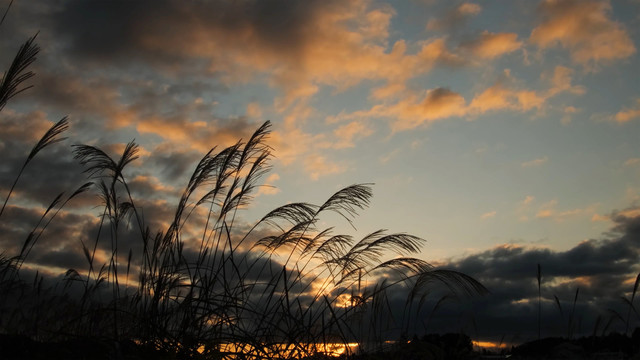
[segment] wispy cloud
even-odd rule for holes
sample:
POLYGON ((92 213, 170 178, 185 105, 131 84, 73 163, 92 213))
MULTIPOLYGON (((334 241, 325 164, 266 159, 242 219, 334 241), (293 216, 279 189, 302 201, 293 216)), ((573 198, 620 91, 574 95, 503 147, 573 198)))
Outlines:
POLYGON ((353 121, 349 123, 341 126, 335 129, 333 133, 338 140, 332 147, 338 149, 350 147, 354 147, 355 145, 354 141, 362 139, 369 136, 373 133, 373 129, 367 124, 362 121, 353 121))
POLYGON ((548 160, 549 160, 547 156, 543 156, 545 157, 538 158, 528 161, 521 163, 521 167, 525 168, 536 167, 540 166, 548 162, 548 160))
POLYGON ((450 10, 440 18, 430 18, 426 26, 427 30, 447 30, 460 25, 469 18, 478 15, 482 11, 482 7, 476 3, 466 2, 450 10))
POLYGON ((573 114, 580 112, 580 109, 573 106, 567 106, 563 109, 564 115, 561 120, 562 125, 568 125, 570 124, 572 120, 573 114))
POLYGON ((345 172, 347 170, 347 166, 343 164, 331 161, 324 156, 317 154, 311 154, 305 158, 304 162, 304 166, 306 171, 309 175, 312 180, 317 180, 321 177, 333 174, 337 174, 345 172))
POLYGON ((572 219, 581 218, 590 218, 592 221, 597 212, 598 204, 592 204, 582 208, 578 208, 562 210, 558 210, 558 200, 552 200, 539 206, 535 217, 539 219, 549 219, 557 222, 561 222, 572 219))
POLYGON ((282 190, 273 184, 279 180, 280 180, 280 175, 276 173, 271 173, 265 180, 263 185, 261 185, 258 191, 257 196, 262 195, 273 195, 278 193, 282 190))
POLYGON ((492 211, 485 213, 481 215, 481 219, 489 219, 495 217, 497 213, 497 211, 492 211))
POLYGON ((640 165, 640 158, 630 158, 624 162, 624 166, 633 166, 640 165))
POLYGON ((528 205, 532 203, 535 199, 535 197, 528 194, 522 202, 523 205, 528 205))
POLYGON ((401 150, 399 149, 395 149, 389 153, 386 154, 379 157, 379 160, 381 164, 385 164, 389 162, 391 160, 397 157, 401 152, 401 150))

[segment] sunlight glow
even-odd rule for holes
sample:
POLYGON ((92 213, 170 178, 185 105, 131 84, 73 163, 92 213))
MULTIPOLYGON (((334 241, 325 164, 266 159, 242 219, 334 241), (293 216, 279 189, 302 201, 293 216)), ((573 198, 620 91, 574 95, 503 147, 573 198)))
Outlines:
POLYGON ((503 343, 499 343, 488 341, 479 341, 473 340, 472 343, 474 347, 477 347, 487 349, 502 349, 507 348, 507 344, 503 343))
MULTIPOLYGON (((229 355, 233 358, 240 356, 248 358, 262 358, 265 356, 284 357, 289 358, 304 357, 318 352, 323 353, 329 356, 336 357, 346 354, 353 354, 356 349, 359 345, 358 343, 327 343, 325 344, 317 343, 315 344, 275 344, 265 345, 260 348, 255 347, 249 344, 222 344, 219 349, 221 353, 229 355)), ((201 345, 197 350, 202 355, 206 350, 205 345, 201 345)))

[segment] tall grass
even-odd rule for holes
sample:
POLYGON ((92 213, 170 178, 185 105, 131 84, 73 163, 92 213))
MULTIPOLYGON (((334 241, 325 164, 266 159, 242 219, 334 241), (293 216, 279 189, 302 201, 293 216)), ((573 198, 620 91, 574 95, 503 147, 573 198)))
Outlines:
MULTIPOLYGON (((354 184, 338 191, 320 205, 301 202, 287 204, 272 210, 247 229, 239 219, 239 210, 249 205, 263 175, 269 171, 272 149, 267 145, 272 123, 266 121, 249 138, 222 149, 213 148, 200 159, 175 205, 173 218, 165 229, 151 229, 136 201, 125 174, 128 165, 137 160, 139 148, 135 142, 128 143, 119 156, 113 157, 98 147, 82 144, 73 146, 74 157, 84 168, 89 180, 68 196, 58 195, 26 236, 18 254, 0 254, 1 291, 6 295, 1 305, 0 332, 20 332, 38 339, 62 340, 76 336, 113 342, 116 356, 123 341, 130 341, 183 358, 290 358, 316 355, 335 343, 380 343, 405 327, 393 312, 387 293, 392 289, 407 289, 406 312, 416 300, 421 304, 435 283, 445 285, 451 292, 472 295, 487 292, 479 282, 462 273, 433 267, 425 261, 411 257, 422 248, 424 241, 412 235, 378 230, 359 239, 319 227, 321 217, 330 213, 337 214, 350 224, 358 213, 369 205, 372 194, 371 184, 354 184), (20 275, 26 260, 40 239, 46 236, 48 226, 73 198, 89 191, 95 192, 101 203, 99 225, 91 242, 77 241, 77 251, 83 251, 87 268, 68 269, 62 282, 50 288, 43 284, 44 277, 37 274, 30 285, 20 275), (363 279, 372 285, 362 286, 363 279)), ((23 90, 22 83, 33 75, 28 69, 39 50, 32 37, 19 50, 0 87, 0 111, 8 100, 23 90)), ((50 128, 28 155, 6 195, 0 214, 0 221, 24 170, 39 153, 60 140, 69 126, 65 117, 50 128)))

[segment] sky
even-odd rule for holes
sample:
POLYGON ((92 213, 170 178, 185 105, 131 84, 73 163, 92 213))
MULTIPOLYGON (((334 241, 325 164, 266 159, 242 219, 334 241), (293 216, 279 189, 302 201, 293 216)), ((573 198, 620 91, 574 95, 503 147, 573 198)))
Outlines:
MULTIPOLYGON (((549 319, 553 319, 553 295, 568 303, 579 286, 586 330, 593 329, 596 313, 606 317, 631 290, 639 270, 640 240, 640 62, 640 2, 635 0, 453 1, 419 0, 395 1, 224 1, 58 2, 17 0, 0 28, 0 67, 6 69, 19 45, 35 33, 41 49, 28 90, 18 96, 2 111, 0 193, 4 197, 25 155, 45 130, 62 116, 69 116, 68 140, 46 153, 17 189, 11 214, 16 220, 2 230, 16 236, 58 190, 76 187, 81 170, 70 154, 69 144, 87 143, 117 152, 133 138, 141 147, 141 156, 128 172, 135 193, 146 200, 148 218, 161 219, 171 213, 167 200, 183 188, 194 162, 213 146, 227 146, 246 138, 266 120, 272 121, 273 167, 243 218, 250 224, 276 206, 297 201, 320 203, 342 187, 358 183, 375 183, 372 203, 354 220, 353 227, 330 218, 326 224, 359 237, 381 228, 413 234, 428 241, 417 257, 437 265, 460 270, 481 280, 493 293, 472 305, 480 333, 496 336, 506 333, 530 336, 535 324, 532 299, 536 297, 536 266, 541 263, 549 319)), ((53 252, 36 259, 48 266, 76 251, 68 241, 52 242, 53 252)), ((63 215, 78 225, 75 230, 53 229, 61 234, 80 233, 87 215, 72 209, 63 215)), ((9 235, 0 244, 11 250, 9 235)), ((563 326, 549 324, 550 334, 563 326)))

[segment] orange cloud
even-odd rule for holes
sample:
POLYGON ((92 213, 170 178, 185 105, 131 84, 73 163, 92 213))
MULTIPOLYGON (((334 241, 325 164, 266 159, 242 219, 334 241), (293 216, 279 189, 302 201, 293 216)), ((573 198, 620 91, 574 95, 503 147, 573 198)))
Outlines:
POLYGON ((371 128, 360 121, 354 121, 344 125, 343 125, 334 130, 334 134, 339 140, 333 147, 337 149, 350 147, 354 147, 354 140, 363 138, 371 135, 373 131, 371 128))
POLYGON ((514 108, 516 107, 515 103, 517 99, 516 93, 507 88, 502 83, 498 83, 488 88, 478 95, 476 95, 469 105, 470 109, 475 112, 484 113, 491 110, 497 110, 510 108, 514 108))
POLYGON ((624 164, 626 166, 635 166, 640 164, 640 158, 631 158, 627 160, 626 160, 624 164))
POLYGON ((578 0, 544 0, 540 7, 544 19, 542 23, 533 30, 530 37, 530 41, 543 49, 559 45, 569 50, 573 61, 586 66, 604 61, 609 61, 626 58, 636 51, 632 41, 623 25, 610 19, 611 6, 608 1, 578 0))
POLYGON ((464 15, 476 15, 480 13, 482 9, 480 5, 472 3, 463 3, 457 8, 457 12, 464 15))
POLYGON ((563 92, 568 92, 579 95, 585 92, 584 87, 572 84, 572 76, 573 70, 558 65, 554 70, 553 75, 549 78, 545 73, 541 78, 550 82, 551 86, 546 90, 536 91, 514 88, 513 84, 518 82, 511 75, 509 70, 505 70, 504 74, 504 78, 474 97, 469 107, 469 111, 473 113, 484 113, 488 111, 497 110, 508 109, 520 111, 527 111, 535 108, 539 110, 543 108, 547 100, 563 92))
POLYGON ((420 101, 414 97, 409 97, 388 108, 385 115, 397 118, 392 124, 393 131, 399 131, 411 129, 437 120, 454 116, 463 116, 465 112, 465 99, 459 94, 448 89, 442 88, 427 90, 425 98, 420 101))
POLYGON ((431 89, 426 91, 423 97, 410 93, 394 104, 381 104, 373 106, 371 109, 357 111, 350 113, 340 113, 339 115, 327 118, 328 123, 341 121, 374 117, 394 118, 391 125, 393 131, 401 131, 406 130, 427 124, 437 120, 454 116, 464 116, 466 109, 465 99, 461 95, 446 88, 431 89))
MULTIPOLYGON (((546 96, 550 97, 562 92, 569 92, 577 95, 581 95, 585 93, 586 89, 582 86, 578 85, 573 85, 572 80, 573 70, 569 68, 562 66, 556 66, 554 69, 553 74, 550 80, 552 86, 547 92, 546 96)), ((543 77, 547 77, 546 73, 543 77)))
POLYGON ((311 151, 318 142, 324 142, 324 135, 320 134, 316 135, 312 135, 304 132, 298 128, 291 128, 293 129, 276 130, 271 133, 270 140, 270 144, 274 149, 275 158, 284 165, 291 165, 295 160, 311 151))
POLYGON ((462 95, 445 88, 439 88, 428 90, 422 98, 417 92, 404 91, 404 97, 394 103, 384 103, 376 105, 368 110, 362 110, 349 113, 341 113, 336 116, 331 116, 326 119, 328 123, 373 117, 384 117, 393 119, 391 126, 394 131, 402 131, 412 129, 439 120, 452 117, 474 116, 491 111, 510 110, 525 112, 533 109, 542 110, 549 99, 563 92, 578 94, 584 93, 584 87, 572 84, 572 76, 573 70, 558 65, 551 76, 544 74, 542 80, 549 82, 550 86, 546 89, 538 91, 523 89, 519 89, 520 81, 512 77, 508 69, 504 71, 502 78, 493 85, 476 94, 468 105, 462 95))
POLYGON ((345 172, 348 169, 345 165, 332 162, 325 157, 321 155, 316 154, 312 154, 304 160, 304 165, 305 169, 309 175, 312 180, 318 180, 320 177, 332 174, 337 174, 345 172))
POLYGON ((153 116, 148 118, 140 119, 135 123, 137 131, 142 134, 149 133, 154 134, 177 145, 181 145, 187 148, 194 149, 200 152, 206 152, 214 146, 228 146, 233 144, 242 138, 248 138, 253 126, 249 126, 243 118, 232 119, 226 123, 219 121, 192 121, 182 118, 165 118, 157 116, 153 116))
POLYGON ((259 103, 255 102, 252 102, 247 105, 246 113, 249 118, 256 119, 260 119, 262 116, 262 109, 259 103))
MULTIPOLYGON (((294 100, 311 96, 317 92, 319 85, 329 85, 341 91, 366 80, 379 80, 400 85, 408 79, 430 70, 436 62, 459 61, 445 49, 444 42, 431 39, 418 44, 408 53, 403 41, 398 41, 388 52, 391 20, 396 13, 391 6, 365 0, 305 2, 297 5, 232 2, 162 3, 150 9, 145 9, 145 16, 134 20, 127 18, 117 25, 119 29, 126 28, 126 42, 113 40, 115 50, 108 55, 115 58, 145 57, 150 63, 171 71, 176 58, 196 59, 207 64, 206 69, 228 84, 248 82, 264 74, 270 85, 280 88, 284 91, 281 110, 293 104, 294 100), (263 12, 267 10, 271 20, 266 22, 263 12)), ((79 22, 69 32, 71 47, 75 52, 85 55, 95 48, 91 37, 80 37, 74 28, 88 27, 97 34, 114 34, 115 25, 99 28, 87 21, 87 17, 68 9, 71 17, 79 22)), ((98 15, 115 19, 118 15, 111 13, 103 14, 105 6, 97 6, 93 11, 98 15)), ((470 12, 468 4, 464 11, 470 12)))
POLYGON ((513 33, 491 33, 485 30, 477 39, 469 43, 463 45, 463 47, 468 49, 475 56, 485 59, 493 59, 521 48, 523 43, 517 40, 517 34, 513 33))
POLYGON ((497 213, 497 211, 490 211, 492 212, 488 212, 481 215, 481 219, 487 219, 495 217, 495 216, 497 213))
POLYGON ((592 222, 596 222, 607 221, 611 220, 609 216, 604 215, 600 215, 596 213, 596 214, 593 215, 591 219, 592 222))
POLYGON ((540 109, 545 104, 546 98, 540 95, 534 91, 523 90, 516 93, 517 102, 522 110, 525 111, 535 108, 540 109))
MULTIPOLYGON (((394 95, 408 79, 428 72, 437 64, 449 64, 456 65, 465 61, 448 49, 444 40, 440 38, 430 39, 417 44, 417 52, 407 53, 407 46, 403 40, 398 40, 388 53, 386 43, 389 33, 390 18, 395 13, 386 7, 369 11, 361 2, 357 1, 350 6, 320 13, 314 21, 313 30, 305 34, 306 38, 299 51, 293 57, 285 54, 270 65, 275 75, 273 83, 285 90, 285 96, 290 99, 313 95, 313 91, 295 93, 298 87, 309 88, 309 84, 334 86, 340 92, 365 80, 382 80, 386 82, 387 92, 379 90, 373 96, 382 97, 394 95)), ((260 54, 255 54, 248 60, 259 61, 260 54)))
POLYGON ((539 210, 536 215, 536 218, 543 219, 549 219, 560 222, 581 216, 589 216, 591 213, 590 221, 600 221, 604 219, 601 216, 596 214, 596 210, 599 204, 593 204, 583 208, 577 208, 568 210, 560 211, 556 209, 558 203, 555 199, 540 206, 539 210))
POLYGON ((573 114, 580 112, 580 109, 573 106, 566 106, 563 111, 565 115, 562 117, 561 122, 563 125, 567 125, 571 123, 573 114))
POLYGON ((280 179, 280 178, 279 174, 275 173, 273 173, 267 177, 262 185, 260 186, 256 196, 263 195, 272 195, 276 194, 280 192, 280 189, 274 186, 273 183, 274 183, 280 179))
POLYGON ((521 164, 521 167, 525 168, 529 167, 533 167, 540 166, 544 164, 548 161, 548 157, 546 155, 545 157, 539 158, 529 161, 525 162, 521 164))
POLYGON ((635 108, 626 108, 622 110, 615 114, 613 118, 619 123, 625 123, 640 117, 640 98, 639 100, 638 98, 637 103, 635 108))
POLYGON ((640 217, 640 208, 632 208, 628 209, 618 212, 615 213, 616 216, 621 216, 629 218, 635 218, 640 217))
POLYGON ((545 210, 541 210, 536 214, 536 218, 549 218, 553 216, 554 215, 554 211, 550 209, 543 209, 545 210))

